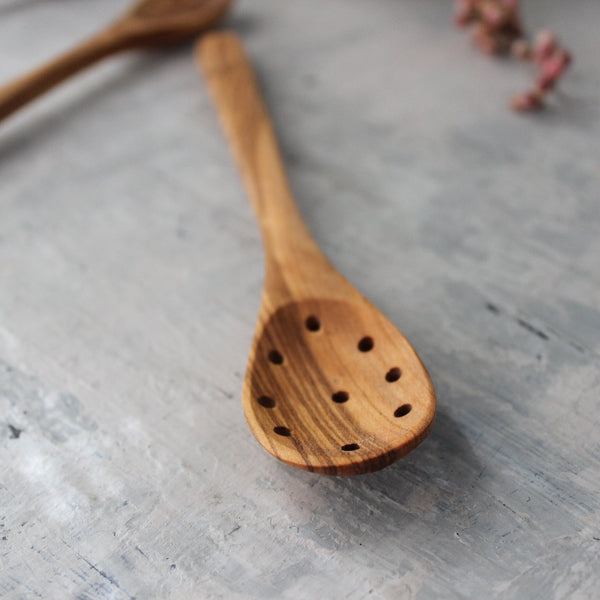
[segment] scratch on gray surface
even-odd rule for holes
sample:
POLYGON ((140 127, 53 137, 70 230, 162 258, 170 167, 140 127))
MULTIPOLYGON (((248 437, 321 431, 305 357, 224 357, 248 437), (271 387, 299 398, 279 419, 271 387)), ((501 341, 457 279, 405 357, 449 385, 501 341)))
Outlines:
POLYGON ((543 340, 547 340, 549 339, 548 335, 538 328, 529 323, 522 318, 518 318, 517 323, 522 327, 531 333, 543 340))
MULTIPOLYGON (((21 411, 21 418, 31 422, 35 423, 42 435, 49 437, 54 442, 65 443, 70 435, 74 435, 81 431, 93 431, 97 428, 97 424, 83 412, 81 402, 72 393, 51 391, 36 378, 25 374, 7 364, 0 359, 0 393, 17 412, 21 411)), ((9 425, 11 432, 11 437, 18 438, 23 429, 9 425)))
MULTIPOLYGON (((115 578, 109 575, 104 571, 100 569, 95 565, 87 558, 76 553, 79 559, 83 560, 91 569, 100 575, 104 579, 112 586, 118 590, 123 591, 119 585, 115 578)), ((132 596, 128 596, 132 600, 136 598, 132 596)))

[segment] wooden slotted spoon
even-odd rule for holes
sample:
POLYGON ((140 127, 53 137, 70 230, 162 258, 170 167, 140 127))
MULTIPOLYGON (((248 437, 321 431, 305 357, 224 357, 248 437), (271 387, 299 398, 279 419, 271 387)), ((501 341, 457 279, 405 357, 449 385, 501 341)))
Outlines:
POLYGON ((266 276, 260 312, 244 383, 243 406, 250 429, 262 446, 277 458, 294 467, 323 474, 350 475, 370 472, 383 468, 415 448, 427 436, 435 414, 435 394, 429 375, 411 345, 397 328, 330 264, 308 231, 293 200, 268 114, 259 93, 252 68, 236 35, 225 31, 206 34, 198 44, 197 57, 204 71, 230 141, 261 228, 266 258, 266 276))
POLYGON ((233 0, 143 0, 134 6, 116 22, 70 51, 44 65, 32 72, 0 88, 0 121, 23 106, 74 74, 109 55, 128 49, 157 46, 179 42, 211 26, 223 17, 233 0))

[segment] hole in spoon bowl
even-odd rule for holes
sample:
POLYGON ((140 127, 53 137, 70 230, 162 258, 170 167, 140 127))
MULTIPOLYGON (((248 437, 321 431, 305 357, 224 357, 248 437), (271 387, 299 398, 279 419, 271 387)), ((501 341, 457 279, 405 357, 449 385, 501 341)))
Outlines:
POLYGON ((260 396, 257 400, 258 403, 262 406, 266 408, 273 408, 277 405, 274 399, 270 397, 266 396, 260 396))
POLYGON ((332 399, 334 402, 339 404, 344 403, 349 400, 349 396, 348 392, 344 391, 337 391, 339 392, 335 392, 332 396, 332 399))
POLYGON ((292 435, 290 429, 284 426, 275 426, 273 430, 276 434, 284 437, 288 437, 292 435))
POLYGON ((268 355, 268 360, 273 364, 277 365, 281 365, 284 361, 283 356, 279 351, 275 350, 271 350, 268 355))
POLYGON ((404 404, 397 408, 395 412, 394 413, 394 417, 399 418, 405 416, 410 413, 411 409, 412 411, 412 406, 409 404, 404 404))
POLYGON ((316 332, 320 330, 321 326, 320 320, 315 315, 311 315, 306 319, 305 324, 306 328, 310 331, 312 332, 316 332))
POLYGON ((399 380, 401 376, 401 370, 397 367, 393 367, 395 368, 392 368, 387 372, 385 377, 386 381, 391 382, 389 383, 394 382, 399 380))
POLYGON ((358 349, 362 352, 367 352, 373 349, 374 345, 374 342, 372 338, 368 336, 365 336, 359 341, 358 345, 358 349))
POLYGON ((356 443, 350 443, 352 444, 347 444, 342 446, 341 449, 346 452, 349 452, 354 451, 359 449, 361 447, 356 443))

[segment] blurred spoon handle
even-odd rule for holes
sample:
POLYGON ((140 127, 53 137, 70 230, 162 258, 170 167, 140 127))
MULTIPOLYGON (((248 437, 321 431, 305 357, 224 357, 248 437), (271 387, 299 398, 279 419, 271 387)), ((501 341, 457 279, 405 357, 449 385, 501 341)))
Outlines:
POLYGON ((0 88, 0 121, 6 118, 17 110, 43 94, 69 77, 113 53, 123 49, 123 39, 117 27, 111 27, 87 39, 76 47, 27 74, 16 79, 0 88))

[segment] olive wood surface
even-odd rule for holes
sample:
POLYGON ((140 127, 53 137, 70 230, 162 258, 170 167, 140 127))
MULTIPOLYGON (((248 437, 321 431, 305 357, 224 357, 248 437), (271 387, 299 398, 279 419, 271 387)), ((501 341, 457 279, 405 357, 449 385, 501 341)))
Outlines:
POLYGON ((427 436, 435 414, 435 395, 429 375, 411 345, 392 323, 366 299, 330 264, 305 226, 291 194, 269 116, 260 95, 253 71, 237 35, 224 31, 203 35, 196 54, 203 68, 261 228, 266 256, 266 275, 260 311, 243 387, 243 408, 252 433, 271 454, 294 467, 329 475, 352 475, 379 470, 408 453, 427 436))

